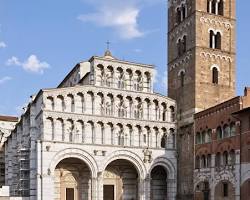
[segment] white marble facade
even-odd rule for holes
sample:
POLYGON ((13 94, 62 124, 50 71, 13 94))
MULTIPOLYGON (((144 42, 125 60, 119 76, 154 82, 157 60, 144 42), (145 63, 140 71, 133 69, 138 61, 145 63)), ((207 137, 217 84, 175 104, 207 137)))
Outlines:
POLYGON ((76 65, 57 88, 41 90, 37 95, 33 97, 21 119, 6 144, 6 182, 10 187, 11 196, 28 196, 30 200, 72 200, 100 200, 104 199, 127 200, 174 200, 176 196, 176 144, 175 101, 167 97, 153 92, 154 66, 124 61, 115 59, 108 50, 103 57, 94 56, 87 62, 82 62, 76 65))

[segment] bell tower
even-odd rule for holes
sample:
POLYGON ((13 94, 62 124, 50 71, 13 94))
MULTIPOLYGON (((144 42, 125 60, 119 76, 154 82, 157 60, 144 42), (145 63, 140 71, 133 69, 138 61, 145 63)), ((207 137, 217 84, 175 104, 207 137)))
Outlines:
POLYGON ((179 199, 193 199, 193 143, 194 139, 193 120, 193 114, 225 101, 235 96, 235 34, 236 27, 235 0, 168 0, 168 96, 177 101, 178 135, 178 181, 178 194, 179 199))

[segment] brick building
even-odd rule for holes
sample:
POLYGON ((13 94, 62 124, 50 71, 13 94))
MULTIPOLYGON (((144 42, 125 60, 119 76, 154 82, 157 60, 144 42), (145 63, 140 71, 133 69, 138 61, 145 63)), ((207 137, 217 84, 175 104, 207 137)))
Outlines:
POLYGON ((245 95, 241 97, 239 96, 198 113, 194 117, 195 141, 195 159, 194 180, 195 200, 220 200, 224 199, 231 200, 237 200, 241 199, 240 188, 242 177, 246 172, 242 173, 242 166, 241 164, 245 155, 244 151, 240 150, 245 139, 241 141, 242 133, 241 123, 239 119, 235 117, 234 113, 239 111, 250 106, 250 90, 245 90, 245 95))

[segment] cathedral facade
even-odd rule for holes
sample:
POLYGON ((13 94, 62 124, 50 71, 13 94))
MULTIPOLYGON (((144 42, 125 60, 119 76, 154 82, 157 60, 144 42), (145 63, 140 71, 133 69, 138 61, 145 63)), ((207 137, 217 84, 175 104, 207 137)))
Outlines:
POLYGON ((32 97, 28 106, 5 145, 6 157, 6 185, 10 186, 10 196, 21 196, 25 199, 34 200, 48 199, 59 200, 78 200, 82 199, 91 200, 139 200, 162 199, 175 200, 177 188, 176 129, 175 113, 176 109, 175 101, 167 97, 153 92, 153 84, 154 70, 153 66, 119 60, 114 58, 108 50, 103 57, 94 56, 89 61, 78 63, 59 85, 57 88, 43 89, 36 95, 32 97))

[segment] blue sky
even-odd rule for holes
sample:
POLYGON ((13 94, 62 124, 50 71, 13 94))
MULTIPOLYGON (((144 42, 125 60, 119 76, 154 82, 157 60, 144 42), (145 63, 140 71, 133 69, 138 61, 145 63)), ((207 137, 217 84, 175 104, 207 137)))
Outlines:
MULTIPOLYGON (((38 92, 40 88, 47 88, 56 87, 58 84, 77 62, 89 59, 93 55, 103 55, 106 48, 106 41, 111 40, 111 49, 115 57, 122 59, 150 64, 154 64, 156 66, 158 73, 155 90, 166 95, 166 84, 164 84, 166 77, 167 53, 167 0, 70 0, 42 0, 38 1, 30 0, 0 0, 0 114, 16 115, 29 99, 29 96, 38 92)), ((237 94, 241 94, 245 85, 250 85, 249 50, 250 42, 249 38, 250 32, 249 22, 250 14, 248 10, 250 6, 250 1, 237 1, 237 94)))

